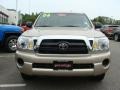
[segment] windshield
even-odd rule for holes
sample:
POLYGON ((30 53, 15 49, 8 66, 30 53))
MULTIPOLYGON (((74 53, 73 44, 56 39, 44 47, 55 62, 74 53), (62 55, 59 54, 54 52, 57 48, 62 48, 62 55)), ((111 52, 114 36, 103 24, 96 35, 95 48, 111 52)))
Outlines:
POLYGON ((87 15, 82 14, 70 13, 61 13, 63 14, 59 13, 42 13, 36 22, 35 27, 75 27, 88 28, 92 28, 92 25, 86 16, 87 15))

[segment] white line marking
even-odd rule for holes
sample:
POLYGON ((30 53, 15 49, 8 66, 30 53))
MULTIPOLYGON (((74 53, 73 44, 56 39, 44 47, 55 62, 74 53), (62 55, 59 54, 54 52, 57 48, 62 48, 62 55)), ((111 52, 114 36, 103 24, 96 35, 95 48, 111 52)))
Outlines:
POLYGON ((0 88, 4 88, 13 87, 23 87, 27 85, 25 84, 0 84, 0 88))
POLYGON ((14 57, 16 55, 4 55, 0 56, 2 58, 7 57, 5 58, 10 57, 14 57))

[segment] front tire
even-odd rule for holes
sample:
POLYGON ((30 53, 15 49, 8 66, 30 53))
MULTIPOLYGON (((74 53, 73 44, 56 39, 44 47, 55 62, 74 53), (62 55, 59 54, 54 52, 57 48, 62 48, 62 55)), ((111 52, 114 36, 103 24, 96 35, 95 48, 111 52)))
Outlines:
POLYGON ((96 81, 102 81, 104 79, 105 75, 106 74, 102 74, 102 75, 95 76, 92 78, 96 81))
POLYGON ((21 72, 21 77, 25 80, 29 80, 33 77, 22 73, 21 72))
POLYGON ((17 41, 18 37, 16 36, 11 36, 7 38, 5 42, 5 49, 9 52, 15 52, 17 48, 17 41))

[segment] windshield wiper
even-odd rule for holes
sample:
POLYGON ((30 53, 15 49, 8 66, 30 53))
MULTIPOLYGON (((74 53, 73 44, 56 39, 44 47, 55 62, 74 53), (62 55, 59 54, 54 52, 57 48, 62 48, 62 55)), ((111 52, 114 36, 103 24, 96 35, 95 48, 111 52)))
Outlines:
POLYGON ((79 26, 71 25, 68 25, 64 26, 59 26, 62 27, 81 27, 79 26))
MULTIPOLYGON (((68 25, 64 26, 58 26, 61 27, 81 27, 79 26, 71 25, 68 25)), ((53 26, 46 25, 43 25, 39 26, 34 26, 37 27, 55 27, 53 26)))
POLYGON ((54 27, 52 26, 46 25, 43 25, 39 26, 34 26, 37 27, 54 27))

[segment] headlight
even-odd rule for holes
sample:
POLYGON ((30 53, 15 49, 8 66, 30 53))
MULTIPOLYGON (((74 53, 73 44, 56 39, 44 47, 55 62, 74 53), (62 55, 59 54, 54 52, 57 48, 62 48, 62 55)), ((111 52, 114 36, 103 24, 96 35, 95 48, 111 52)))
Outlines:
POLYGON ((34 48, 34 38, 32 37, 28 37, 20 36, 18 39, 17 45, 18 49, 29 50, 33 50, 34 48))
POLYGON ((95 38, 93 42, 93 46, 91 47, 93 47, 93 51, 108 51, 109 49, 109 42, 108 38, 104 37, 105 38, 95 38))

